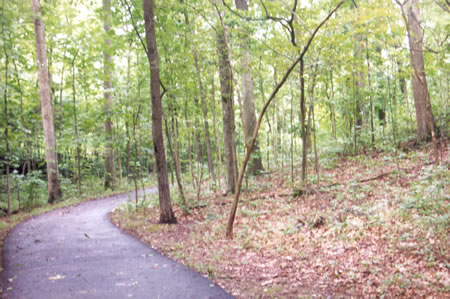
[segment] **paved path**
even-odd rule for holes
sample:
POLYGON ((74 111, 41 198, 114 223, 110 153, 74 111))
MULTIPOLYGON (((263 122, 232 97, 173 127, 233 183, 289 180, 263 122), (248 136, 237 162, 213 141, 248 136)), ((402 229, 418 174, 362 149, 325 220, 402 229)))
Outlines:
MULTIPOLYGON (((4 246, 4 270, 1 276, 4 288, 2 298, 56 298, 60 299, 69 298, 230 298, 233 297, 201 275, 161 255, 138 240, 120 231, 108 221, 107 213, 119 204, 127 200, 129 195, 119 195, 84 203, 77 206, 56 210, 31 219, 17 226, 7 237, 4 246)), ((156 192, 153 188, 149 192, 156 192)))

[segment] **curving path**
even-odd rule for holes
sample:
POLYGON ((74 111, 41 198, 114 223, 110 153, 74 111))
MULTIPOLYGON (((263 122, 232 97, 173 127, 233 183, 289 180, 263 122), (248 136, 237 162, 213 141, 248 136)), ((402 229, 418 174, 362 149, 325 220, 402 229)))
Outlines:
MULTIPOLYGON (((2 297, 7 298, 105 298, 109 299, 116 298, 231 298, 233 297, 201 275, 161 255, 138 240, 122 232, 110 223, 106 214, 121 203, 128 199, 129 193, 87 202, 74 206, 53 211, 31 219, 17 226, 6 238, 4 246, 4 270, 1 275, 3 286, 2 297)), ((157 192, 154 188, 146 192, 157 192)))

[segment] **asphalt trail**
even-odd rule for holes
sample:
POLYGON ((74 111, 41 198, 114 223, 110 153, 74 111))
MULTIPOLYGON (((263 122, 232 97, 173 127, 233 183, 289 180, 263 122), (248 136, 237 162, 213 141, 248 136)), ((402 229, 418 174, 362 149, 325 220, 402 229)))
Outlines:
MULTIPOLYGON (((201 275, 161 255, 138 240, 122 232, 109 222, 106 214, 128 198, 128 193, 87 202, 76 206, 56 210, 31 219, 17 226, 7 237, 4 244, 3 261, 4 270, 1 275, 1 280, 4 287, 1 296, 5 298, 62 299, 67 298, 226 298, 233 297, 201 275)), ((146 192, 156 192, 154 188, 146 192)))

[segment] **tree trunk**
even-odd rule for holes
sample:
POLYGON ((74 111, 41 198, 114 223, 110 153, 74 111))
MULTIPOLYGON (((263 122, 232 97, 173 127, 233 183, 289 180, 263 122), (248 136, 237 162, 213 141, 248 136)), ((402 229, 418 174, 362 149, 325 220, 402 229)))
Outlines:
POLYGON ((126 159, 126 170, 127 182, 129 182, 130 176, 130 143, 129 128, 128 121, 126 121, 126 159))
POLYGON ((215 90, 214 76, 212 76, 211 83, 211 100, 212 104, 213 122, 213 129, 214 139, 216 147, 216 152, 217 156, 216 158, 217 164, 218 182, 219 190, 221 187, 221 178, 220 180, 221 174, 221 166, 222 160, 220 147, 219 140, 217 136, 217 130, 216 111, 215 90))
MULTIPOLYGON (((126 166, 125 164, 126 171, 127 183, 129 182, 130 176, 130 144, 129 127, 128 120, 125 121, 126 135, 126 166)), ((131 56, 132 55, 128 54, 127 59, 127 77, 126 94, 128 99, 130 96, 129 90, 130 82, 130 64, 131 56)))
MULTIPOLYGON (((169 148, 175 170, 176 177, 177 183, 178 188, 182 202, 182 205, 186 207, 186 202, 183 189, 181 178, 180 170, 176 155, 173 149, 171 138, 168 125, 167 118, 163 114, 164 119, 166 136, 169 148)), ((174 140, 174 143, 176 143, 176 140, 174 140)))
MULTIPOLYGON (((251 137, 256 125, 255 103, 254 88, 254 84, 251 72, 251 67, 250 42, 248 37, 244 35, 240 35, 241 60, 242 72, 243 70, 241 81, 242 79, 243 103, 243 116, 245 125, 244 128, 246 136, 251 137)), ((264 170, 260 151, 258 141, 255 141, 254 152, 248 166, 248 172, 255 175, 264 170)), ((238 9, 244 11, 248 11, 248 7, 247 0, 235 0, 235 4, 238 9)), ((250 143, 251 139, 246 142, 250 143)))
POLYGON ((357 139, 359 138, 363 125, 363 118, 364 96, 365 80, 365 76, 363 68, 363 58, 362 54, 363 48, 363 35, 359 32, 355 37, 355 57, 356 63, 355 67, 356 75, 355 80, 356 78, 355 87, 356 91, 355 100, 355 148, 357 145, 357 139))
POLYGON ((375 139, 374 127, 373 110, 373 105, 372 88, 370 72, 370 63, 369 48, 368 39, 366 36, 366 52, 367 70, 367 74, 368 84, 370 95, 369 93, 370 108, 370 112, 371 132, 371 144, 372 148, 374 147, 375 139))
MULTIPOLYGON (((292 133, 290 135, 290 166, 291 182, 294 182, 294 158, 293 160, 294 154, 294 134, 292 133)), ((291 91, 290 110, 290 128, 291 132, 295 132, 294 131, 293 128, 293 102, 294 96, 292 92, 291 91)))
POLYGON ((181 176, 181 165, 179 149, 178 140, 178 132, 177 134, 178 128, 178 120, 176 119, 176 115, 172 114, 171 119, 171 128, 172 132, 173 148, 175 157, 175 161, 176 165, 175 165, 178 169, 181 176))
POLYGON ((20 116, 22 125, 25 130, 26 139, 25 143, 26 147, 26 155, 25 162, 22 169, 22 176, 26 173, 30 173, 31 172, 31 168, 30 153, 32 146, 31 136, 31 132, 28 127, 28 126, 25 121, 23 109, 23 91, 20 83, 20 79, 16 62, 17 61, 13 60, 13 64, 14 66, 17 83, 18 91, 19 89, 20 99, 20 116))
MULTIPOLYGON (((11 198, 10 175, 9 162, 10 156, 9 158, 10 153, 9 142, 8 121, 9 123, 8 116, 8 76, 9 56, 7 51, 5 29, 4 30, 5 23, 3 20, 2 25, 3 45, 5 57, 5 70, 4 93, 4 108, 5 124, 4 137, 5 135, 6 151, 4 161, 6 172, 7 194, 8 205, 7 210, 8 215, 12 214, 11 213, 11 198)), ((5 1, 3 0, 2 3, 2 19, 4 20, 5 1)))
MULTIPOLYGON (((58 105, 55 105, 55 115, 57 124, 58 138, 61 138, 62 132, 62 126, 63 108, 62 103, 64 84, 64 80, 65 64, 63 59, 62 63, 62 67, 60 80, 59 101, 59 108, 58 105)), ((65 50, 63 55, 65 58, 66 54, 65 50)))
POLYGON ((188 109, 187 100, 186 98, 185 105, 185 118, 187 133, 188 149, 187 147, 188 156, 189 166, 191 177, 193 184, 196 182, 193 167, 192 155, 191 140, 191 135, 190 124, 190 120, 188 120, 188 109))
MULTIPOLYGON (((275 97, 277 93, 286 81, 292 71, 298 63, 303 61, 304 56, 312 42, 315 36, 318 31, 326 22, 331 16, 346 0, 342 0, 315 29, 306 44, 299 56, 290 67, 285 74, 282 79, 277 85, 269 98, 265 103, 260 112, 258 116, 257 122, 252 137, 252 141, 249 146, 242 164, 237 182, 236 189, 227 225, 226 234, 227 238, 232 238, 233 232, 233 225, 237 209, 244 174, 253 149, 254 144, 256 140, 261 122, 268 107, 275 97)), ((303 70, 303 67, 300 68, 303 70)), ((300 76, 303 78, 303 75, 300 76)))
POLYGON ((197 50, 194 47, 193 51, 194 61, 196 69, 200 92, 201 103, 204 120, 205 138, 207 148, 207 152, 208 166, 212 180, 216 186, 216 178, 213 160, 212 158, 211 145, 209 130, 208 116, 206 102, 206 96, 201 77, 200 67, 199 67, 197 50))
POLYGON ((148 51, 148 57, 150 68, 150 83, 151 91, 152 113, 152 129, 153 143, 156 162, 160 209, 160 223, 175 223, 177 222, 171 206, 170 192, 168 178, 167 165, 164 146, 164 142, 162 128, 162 115, 163 111, 162 106, 160 90, 160 73, 155 31, 153 0, 143 0, 144 16, 146 36, 148 51))
POLYGON ((77 54, 74 55, 72 62, 72 82, 73 102, 74 124, 74 130, 76 142, 76 149, 77 171, 77 188, 78 194, 81 194, 81 171, 80 158, 81 160, 80 153, 80 144, 78 134, 77 112, 76 107, 76 97, 75 76, 75 61, 77 54))
POLYGON ((47 172, 48 180, 48 202, 52 203, 61 198, 62 196, 58 174, 58 167, 56 149, 56 141, 54 131, 54 125, 52 108, 50 94, 50 90, 46 52, 46 48, 44 28, 40 6, 40 0, 31 0, 33 15, 35 33, 36 47, 36 53, 39 70, 39 83, 41 103, 41 108, 46 149, 47 172))
POLYGON ((398 59, 397 61, 398 71, 399 81, 399 85, 403 100, 404 100, 406 104, 406 108, 408 116, 409 126, 412 132, 414 130, 413 125, 414 127, 413 120, 413 114, 412 110, 410 106, 408 93, 407 88, 407 84, 405 76, 403 69, 402 59, 398 59))
POLYGON ((335 114, 334 97, 333 73, 332 69, 331 68, 330 71, 330 87, 331 89, 329 93, 328 88, 328 77, 325 83, 325 88, 326 96, 328 100, 328 104, 330 111, 330 120, 332 128, 332 135, 335 140, 337 138, 336 133, 336 118, 335 114))
POLYGON ((105 41, 103 52, 104 60, 104 98, 105 100, 104 105, 105 121, 104 125, 105 133, 105 148, 104 157, 105 179, 105 189, 109 188, 113 190, 115 186, 115 170, 113 146, 112 123, 112 108, 113 104, 112 95, 112 71, 111 40, 108 36, 111 32, 111 0, 103 0, 104 19, 105 41))
POLYGON ((236 170, 235 163, 236 163, 235 156, 235 118, 234 109, 231 71, 231 67, 227 47, 225 41, 224 30, 221 28, 217 35, 217 44, 219 60, 219 67, 220 81, 222 100, 222 108, 224 139, 224 148, 226 164, 227 180, 227 192, 234 193, 235 191, 235 184, 236 180, 235 171, 236 170))
POLYGON ((119 186, 121 186, 123 181, 123 177, 122 172, 123 174, 122 165, 121 154, 120 145, 120 141, 121 139, 119 133, 119 121, 120 120, 116 119, 116 130, 115 134, 116 146, 116 155, 118 168, 119 176, 119 186))
POLYGON ((434 123, 429 96, 425 71, 424 67, 423 46, 423 34, 420 25, 420 15, 418 5, 418 0, 411 0, 407 8, 406 17, 404 13, 408 35, 410 51, 410 60, 412 71, 413 93, 416 111, 417 133, 417 140, 421 142, 426 140, 434 134, 434 123))
POLYGON ((303 56, 300 60, 300 85, 301 99, 300 100, 301 119, 302 146, 302 168, 301 175, 302 183, 304 184, 306 180, 307 168, 307 141, 306 118, 306 114, 305 91, 304 68, 303 56))

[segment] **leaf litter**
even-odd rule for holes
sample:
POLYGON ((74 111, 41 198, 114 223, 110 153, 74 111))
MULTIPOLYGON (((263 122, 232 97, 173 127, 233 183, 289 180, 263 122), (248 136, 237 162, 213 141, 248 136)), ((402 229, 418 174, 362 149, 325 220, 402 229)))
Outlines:
MULTIPOLYGON (((224 196, 221 191, 204 191, 201 195, 202 206, 193 200, 188 214, 176 204, 175 211, 179 225, 157 225, 158 208, 152 204, 138 209, 118 208, 110 216, 115 224, 162 253, 200 272, 238 298, 264 298, 348 296, 365 297, 447 297, 450 291, 450 261, 448 233, 450 212, 448 146, 445 145, 442 164, 434 167, 427 164, 427 154, 423 151, 413 151, 399 158, 386 153, 371 153, 371 160, 364 157, 342 157, 334 168, 324 166, 321 170, 320 187, 309 183, 307 192, 298 192, 297 186, 301 186, 300 178, 290 183, 289 169, 282 169, 250 179, 242 194, 234 229, 234 240, 225 239, 226 224, 232 196, 224 196)), ((190 198, 195 198, 195 191, 191 189, 190 198)))

